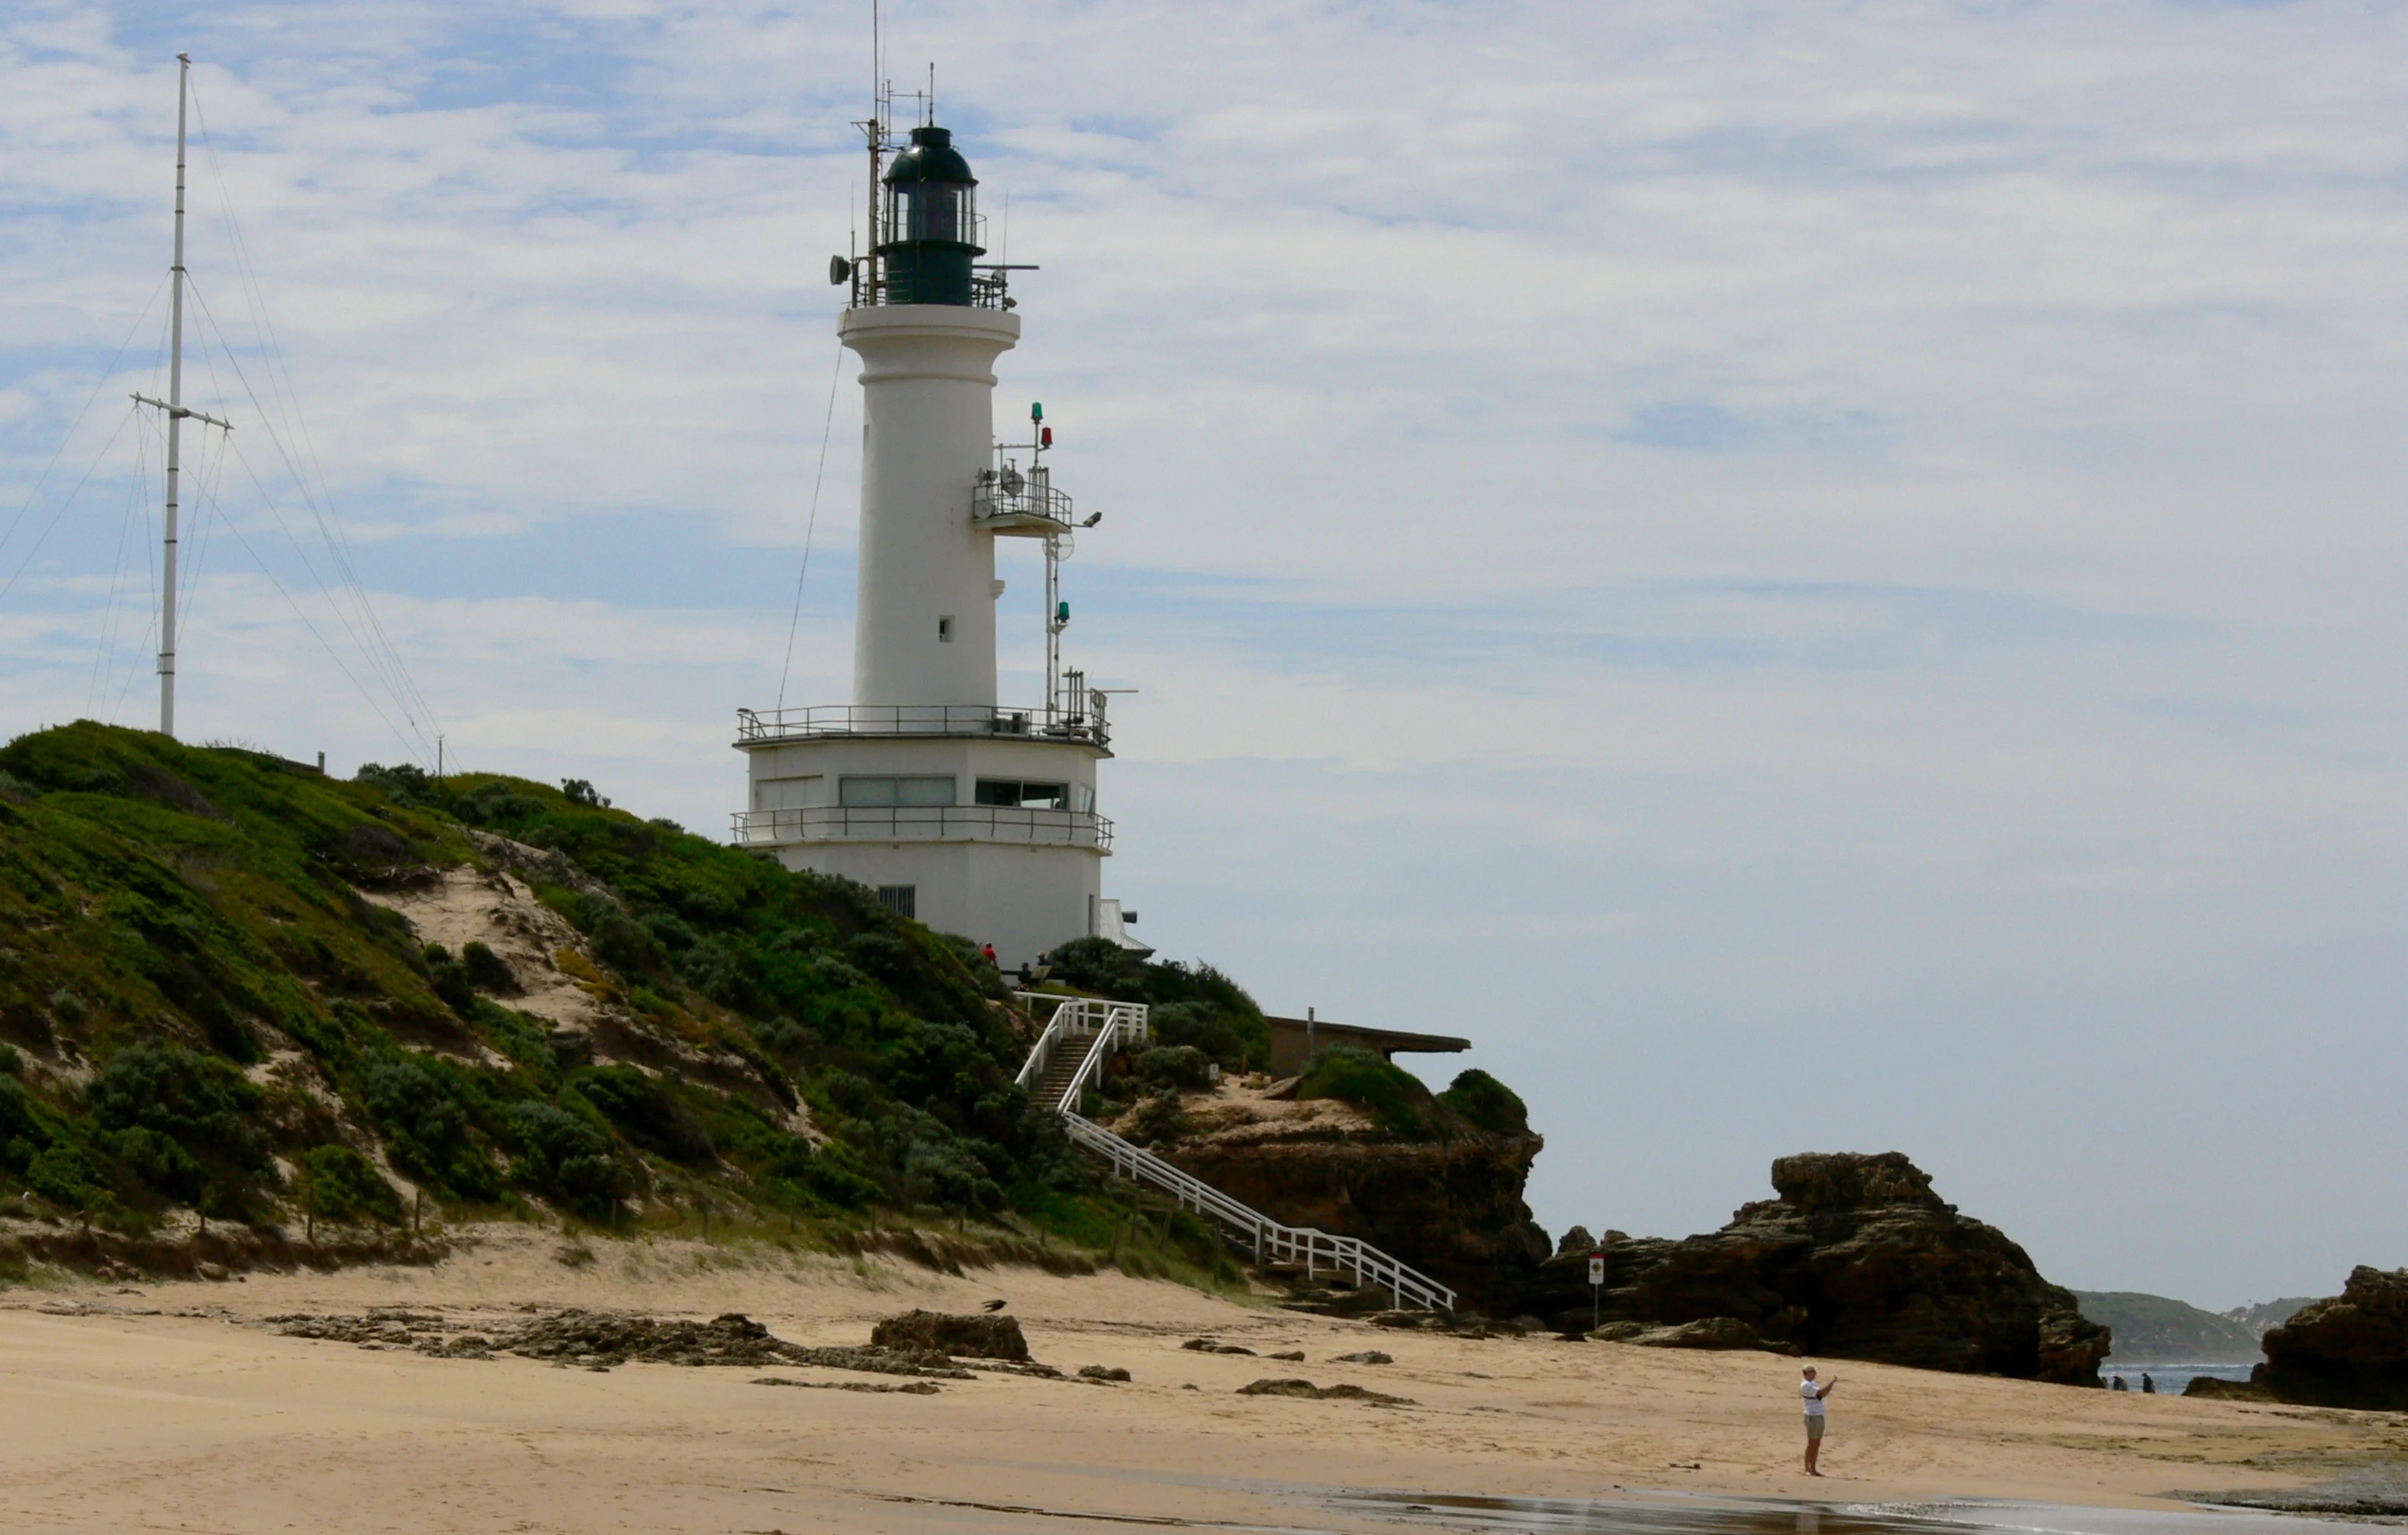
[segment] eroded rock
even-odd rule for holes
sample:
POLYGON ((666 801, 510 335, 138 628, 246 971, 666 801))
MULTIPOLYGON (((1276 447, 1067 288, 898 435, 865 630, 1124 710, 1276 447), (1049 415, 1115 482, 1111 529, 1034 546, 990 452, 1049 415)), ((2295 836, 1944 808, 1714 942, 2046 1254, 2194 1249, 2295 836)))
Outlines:
POLYGON ((873 1329, 871 1342, 876 1347, 915 1349, 961 1357, 1028 1362, 1031 1356, 1018 1320, 1007 1314, 951 1314, 917 1310, 881 1320, 873 1329))
MULTIPOLYGON (((1929 1178, 1900 1153, 1812 1154, 1777 1159, 1770 1173, 1778 1198, 1747 1204, 1721 1231, 1675 1241, 1654 1239, 1599 1241, 1605 1274, 1597 1314, 1618 1327, 1607 1337, 1681 1347, 1763 1347, 1943 1370, 2093 1385, 2111 1341, 2107 1329, 2082 1319, 2071 1293, 2042 1279, 2023 1250, 1995 1227, 1964 1216, 1933 1191, 1929 1178)), ((1593 1325, 1588 1253, 1566 1254, 1541 1266, 1533 1299, 1563 1332, 1585 1335, 1593 1325)))
POLYGON ((2341 1296, 2313 1302, 2263 1336, 2266 1362, 2253 1370, 2252 1385, 2261 1385, 2285 1401, 2349 1408, 2408 1410, 2408 1269, 2386 1271, 2361 1265, 2353 1270, 2341 1296))

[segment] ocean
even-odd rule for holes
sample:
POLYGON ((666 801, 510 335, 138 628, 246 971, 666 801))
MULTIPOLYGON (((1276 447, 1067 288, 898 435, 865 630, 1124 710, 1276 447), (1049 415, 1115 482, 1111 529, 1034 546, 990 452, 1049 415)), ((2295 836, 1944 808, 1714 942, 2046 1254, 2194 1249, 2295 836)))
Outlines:
POLYGON ((2128 1363, 2111 1358, 2100 1366, 2101 1380, 2111 1384, 2114 1376, 2121 1375, 2131 1391, 2139 1392, 2143 1372, 2152 1377, 2159 1394, 2182 1395, 2192 1378, 2202 1376, 2244 1383, 2250 1378, 2251 1363, 2128 1363))

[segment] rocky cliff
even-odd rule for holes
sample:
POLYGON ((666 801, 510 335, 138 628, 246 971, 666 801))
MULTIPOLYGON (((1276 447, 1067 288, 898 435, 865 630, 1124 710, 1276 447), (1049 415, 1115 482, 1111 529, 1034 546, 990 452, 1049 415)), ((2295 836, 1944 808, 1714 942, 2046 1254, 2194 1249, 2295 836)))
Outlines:
POLYGON ((2361 1265, 2353 1270, 2340 1297, 2314 1301, 2263 1336, 2266 1361, 2253 1371, 2252 1384, 2266 1386, 2281 1400, 2340 1407, 2408 1410, 2408 1269, 2386 1271, 2361 1265))
POLYGON ((1179 1135, 1156 1140, 1155 1150, 1189 1172, 1279 1220, 1366 1240, 1460 1292, 1464 1307, 1496 1314, 1512 1308, 1551 1247, 1523 1199, 1523 1187, 1543 1141, 1537 1134, 1495 1131, 1454 1118, 1404 1136, 1355 1105, 1329 1099, 1285 1101, 1233 1083, 1218 1092, 1187 1095, 1179 1135))
MULTIPOLYGON (((1773 1346, 1814 1355, 2089 1385, 2099 1384, 2098 1362, 2111 1348, 2108 1329, 2083 1319, 2071 1293, 2043 1280, 2023 1250, 1995 1227, 1964 1216, 1934 1194, 1929 1177, 1895 1152, 1878 1155, 1811 1154, 1777 1159, 1770 1172, 1778 1198, 1748 1204, 1719 1232, 1675 1241, 1608 1237, 1597 1313, 1621 1336, 1689 1346, 1773 1346)), ((1569 1251, 1542 1265, 1531 1287, 1531 1310, 1567 1331, 1587 1331, 1593 1312, 1587 1252, 1569 1251)))

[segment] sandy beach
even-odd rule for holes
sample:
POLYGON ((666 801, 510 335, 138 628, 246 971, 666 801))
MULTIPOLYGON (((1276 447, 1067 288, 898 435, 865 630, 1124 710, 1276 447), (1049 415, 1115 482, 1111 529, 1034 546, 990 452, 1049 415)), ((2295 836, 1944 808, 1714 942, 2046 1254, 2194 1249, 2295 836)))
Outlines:
POLYGON ((1681 1353, 1540 1338, 1468 1340, 1308 1317, 1125 1277, 1066 1278, 1013 1268, 953 1278, 900 1264, 681 1241, 592 1242, 593 1261, 568 1267, 558 1234, 505 1225, 480 1229, 441 1267, 250 1277, 243 1282, 22 1288, 0 1294, 0 1523, 9 1529, 755 1531, 1038 1528, 1070 1515, 1307 1528, 1372 1528, 1364 1515, 1319 1505, 1317 1488, 1585 1498, 1703 1490, 1858 1503, 1974 1496, 2146 1508, 2181 1490, 2283 1485, 2408 1450, 2408 1418, 2143 1397, 1841 1363, 1823 1481, 1799 1474, 1796 1361, 1763 1353, 1681 1353), (911 1307, 969 1311, 1006 1298, 1041 1362, 1126 1368, 1126 1385, 983 1374, 925 1395, 765 1387, 760 1376, 876 1384, 880 1378, 838 1370, 627 1365, 604 1372, 526 1359, 455 1360, 279 1335, 263 1318, 402 1305, 475 1321, 568 1306, 695 1317, 742 1311, 798 1343, 861 1343, 876 1317, 911 1307), (1238 1388, 1267 1375, 1362 1384, 1413 1405, 1240 1396, 1238 1388), (1181 1345, 1203 1334, 1255 1350, 1255 1356, 1197 1353, 1181 1345), (1393 1364, 1336 1363, 1333 1356, 1377 1349, 1393 1364))

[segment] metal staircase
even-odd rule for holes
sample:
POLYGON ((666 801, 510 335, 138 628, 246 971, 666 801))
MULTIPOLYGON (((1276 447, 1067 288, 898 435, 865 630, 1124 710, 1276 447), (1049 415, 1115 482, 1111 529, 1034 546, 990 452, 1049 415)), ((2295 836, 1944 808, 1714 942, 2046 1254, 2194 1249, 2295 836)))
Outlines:
POLYGON ((1073 1142, 1110 1162, 1115 1174, 1150 1184, 1170 1195, 1181 1206, 1219 1223, 1259 1266, 1299 1270, 1310 1279, 1325 1270, 1349 1275, 1356 1285, 1387 1289, 1397 1306, 1453 1311, 1455 1292, 1359 1240, 1279 1223, 1079 1114, 1076 1109, 1086 1088, 1099 1082, 1106 1063, 1116 1050, 1152 1038, 1145 1005, 1021 992, 1023 1005, 1052 1007, 1052 1016, 1016 1080, 1039 1101, 1059 1113, 1073 1142))

